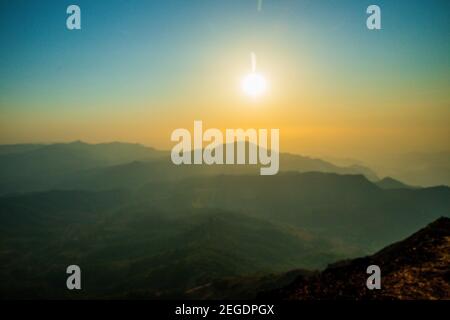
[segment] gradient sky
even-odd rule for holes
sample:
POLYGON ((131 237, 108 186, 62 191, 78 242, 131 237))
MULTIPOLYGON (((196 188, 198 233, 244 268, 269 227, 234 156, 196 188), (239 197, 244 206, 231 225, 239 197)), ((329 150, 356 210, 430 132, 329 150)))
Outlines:
POLYGON ((178 127, 192 128, 194 120, 203 120, 205 127, 230 128, 281 128, 281 150, 313 155, 366 158, 382 153, 418 151, 435 151, 449 149, 450 81, 449 43, 450 35, 450 1, 310 0, 264 0, 262 11, 257 11, 257 0, 225 1, 174 0, 156 1, 133 0, 11 1, 0 0, 0 143, 47 142, 82 140, 89 142, 124 141, 137 142, 165 149, 171 148, 170 133, 178 127), (239 87, 240 79, 250 72, 250 52, 256 52, 258 70, 266 75, 270 83, 270 92, 256 102, 243 95, 239 87), (369 31, 366 27, 366 7, 376 3, 382 8, 382 31, 369 31), (66 30, 66 7, 78 3, 82 12, 82 31, 66 30))

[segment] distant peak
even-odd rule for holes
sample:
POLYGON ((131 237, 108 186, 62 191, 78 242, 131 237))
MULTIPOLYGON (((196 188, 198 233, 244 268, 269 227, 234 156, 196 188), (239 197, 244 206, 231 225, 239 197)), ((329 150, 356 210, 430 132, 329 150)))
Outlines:
POLYGON ((76 140, 68 143, 66 144, 73 145, 84 145, 88 144, 80 140, 76 140))
POLYGON ((376 182, 376 183, 380 188, 385 189, 413 189, 416 187, 410 186, 400 181, 389 176, 387 176, 382 179, 376 182))

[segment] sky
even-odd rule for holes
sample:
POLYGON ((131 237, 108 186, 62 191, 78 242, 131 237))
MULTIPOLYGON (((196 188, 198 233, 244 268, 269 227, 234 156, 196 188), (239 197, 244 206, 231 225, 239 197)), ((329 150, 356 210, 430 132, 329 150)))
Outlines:
POLYGON ((177 128, 193 129, 193 120, 202 120, 205 128, 280 128, 280 151, 313 155, 367 159, 382 154, 418 151, 429 152, 448 150, 450 133, 450 77, 449 44, 450 34, 450 1, 362 0, 263 0, 259 11, 258 0, 188 0, 180 1, 96 0, 46 1, 0 0, 0 144, 81 141, 93 143, 115 141, 136 142, 163 149, 171 149, 170 133, 177 128), (267 93, 257 99, 244 95, 239 83, 251 70, 251 52, 257 57, 257 70, 265 76, 269 84, 267 93), (366 28, 366 9, 371 3, 381 7, 382 30, 371 31, 366 28), (68 30, 66 9, 71 3, 81 7, 81 30, 68 30))

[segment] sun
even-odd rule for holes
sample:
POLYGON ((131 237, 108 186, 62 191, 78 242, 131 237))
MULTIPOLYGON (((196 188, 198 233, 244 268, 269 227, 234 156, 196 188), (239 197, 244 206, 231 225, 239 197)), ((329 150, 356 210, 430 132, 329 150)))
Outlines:
POLYGON ((265 94, 267 90, 267 82, 264 76, 258 73, 254 72, 252 72, 244 77, 241 83, 241 86, 244 93, 249 96, 253 98, 257 98, 265 94))

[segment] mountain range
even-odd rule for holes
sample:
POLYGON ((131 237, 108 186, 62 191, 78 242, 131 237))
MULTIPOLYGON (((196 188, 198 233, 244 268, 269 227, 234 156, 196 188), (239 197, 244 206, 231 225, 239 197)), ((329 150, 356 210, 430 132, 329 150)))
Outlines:
POLYGON ((75 142, 67 144, 0 146, 0 163, 0 294, 2 298, 34 299, 111 298, 124 299, 221 298, 249 298, 260 291, 266 291, 286 285, 296 277, 313 275, 335 261, 369 255, 389 244, 410 235, 429 222, 450 213, 450 188, 443 186, 424 188, 412 187, 390 178, 378 180, 370 170, 359 167, 339 167, 325 161, 287 154, 281 154, 282 172, 274 176, 260 176, 258 166, 174 166, 168 153, 143 146, 117 143, 94 145, 75 142), (80 265, 83 276, 83 290, 79 292, 68 291, 65 286, 66 267, 72 264, 80 265))
MULTIPOLYGON (((42 191, 52 189, 76 189, 105 190, 113 188, 126 188, 137 187, 151 180, 155 181, 178 180, 185 177, 199 175, 236 174, 257 174, 259 167, 254 165, 236 166, 219 165, 183 166, 178 167, 172 164, 169 151, 163 151, 137 144, 119 143, 89 144, 77 141, 70 143, 61 143, 46 145, 8 145, 0 146, 0 194, 23 192, 42 191)), ((305 172, 309 171, 332 172, 343 174, 363 174, 371 180, 378 180, 376 174, 368 168, 361 166, 355 166, 341 167, 322 160, 296 155, 281 153, 280 158, 280 165, 283 171, 294 171, 305 172)))

